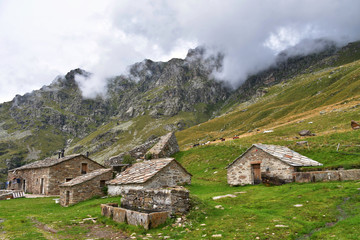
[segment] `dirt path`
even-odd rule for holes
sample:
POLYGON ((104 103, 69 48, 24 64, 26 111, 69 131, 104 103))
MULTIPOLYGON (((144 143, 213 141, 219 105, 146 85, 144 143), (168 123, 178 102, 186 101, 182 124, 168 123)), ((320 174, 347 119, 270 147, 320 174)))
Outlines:
MULTIPOLYGON (((85 235, 81 236, 65 235, 60 235, 56 234, 60 231, 66 232, 66 229, 57 230, 39 221, 36 218, 32 217, 28 219, 30 219, 35 225, 43 235, 47 239, 51 240, 66 239, 78 239, 81 237, 88 239, 102 239, 113 240, 128 239, 132 239, 128 235, 120 230, 117 230, 107 225, 95 224, 89 224, 83 223, 76 226, 81 227, 86 229, 89 231, 85 235)), ((69 226, 68 229, 69 230, 73 227, 69 226)))

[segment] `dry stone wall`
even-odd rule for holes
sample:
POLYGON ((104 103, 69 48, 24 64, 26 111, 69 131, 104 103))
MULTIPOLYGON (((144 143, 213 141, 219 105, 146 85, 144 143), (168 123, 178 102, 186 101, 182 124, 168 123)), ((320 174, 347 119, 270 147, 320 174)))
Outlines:
POLYGON ((27 169, 11 171, 8 172, 8 181, 12 182, 8 187, 9 190, 22 190, 27 193, 38 194, 44 194, 49 195, 54 194, 49 186, 49 172, 50 172, 49 168, 41 168, 37 169, 27 169), (15 183, 13 179, 19 179, 19 183, 15 183), (42 186, 41 181, 44 181, 42 186))
POLYGON ((112 171, 108 171, 103 174, 99 175, 90 180, 71 186, 60 186, 60 202, 61 206, 68 206, 91 198, 95 196, 104 196, 105 194, 103 190, 103 186, 101 186, 100 182, 103 181, 107 181, 111 179, 112 177, 112 171), (67 191, 68 193, 70 195, 67 195, 67 191), (68 201, 67 197, 69 197, 68 201))
POLYGON ((252 171, 252 164, 260 164, 261 173, 271 178, 277 178, 282 180, 285 182, 292 182, 293 175, 291 174, 295 171, 294 167, 287 164, 260 149, 253 147, 243 155, 228 168, 227 173, 227 180, 228 184, 235 186, 240 185, 253 184, 254 182, 252 171))
POLYGON ((173 214, 183 214, 188 212, 190 208, 190 202, 189 191, 182 187, 174 187, 176 188, 158 189, 146 189, 140 190, 132 189, 126 190, 122 192, 121 206, 124 208, 133 208, 146 210, 153 211, 151 210, 162 211, 167 211, 173 214))
POLYGON ((316 182, 337 181, 356 180, 360 180, 360 169, 352 169, 350 170, 340 170, 324 171, 302 172, 297 172, 293 173, 293 180, 296 182, 316 182))
POLYGON ((80 156, 70 160, 61 163, 51 167, 50 170, 50 176, 49 187, 51 194, 58 195, 60 194, 60 190, 59 185, 67 181, 65 180, 67 179, 72 179, 78 176, 81 176, 81 165, 86 162, 88 169, 87 173, 88 173, 100 168, 104 168, 103 166, 85 157, 80 155, 80 156))
POLYGON ((72 179, 78 176, 82 176, 81 169, 81 164, 87 163, 87 173, 100 168, 104 168, 103 166, 85 157, 85 156, 80 155, 70 159, 59 163, 53 166, 40 168, 15 170, 8 172, 8 180, 12 182, 12 179, 20 179, 20 184, 12 185, 9 186, 8 189, 22 190, 26 190, 27 193, 37 194, 54 195, 60 195, 60 190, 59 185, 63 183, 68 179, 72 179), (24 179, 25 181, 25 188, 24 185, 24 179))
POLYGON ((128 184, 108 185, 108 195, 113 196, 121 195, 121 191, 132 189, 155 189, 165 187, 173 187, 186 184, 191 184, 191 175, 186 172, 183 168, 179 166, 176 162, 172 162, 158 173, 151 179, 144 183, 134 184, 128 184))
POLYGON ((139 158, 145 156, 146 152, 152 147, 159 141, 159 138, 156 138, 136 147, 129 151, 124 153, 122 153, 116 156, 114 156, 105 161, 104 165, 108 167, 115 166, 113 165, 118 165, 123 163, 123 159, 125 155, 129 155, 134 158, 139 158))

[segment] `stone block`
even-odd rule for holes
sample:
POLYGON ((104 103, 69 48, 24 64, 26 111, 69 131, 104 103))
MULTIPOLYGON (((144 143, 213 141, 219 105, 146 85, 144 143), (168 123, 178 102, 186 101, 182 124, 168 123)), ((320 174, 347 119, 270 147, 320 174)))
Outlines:
POLYGON ((144 227, 144 228, 148 230, 149 228, 149 214, 143 213, 136 211, 130 210, 126 210, 126 215, 127 223, 131 225, 139 226, 139 225, 144 227))
POLYGON ((117 222, 126 222, 126 210, 122 208, 116 207, 114 207, 113 210, 113 220, 117 222))
POLYGON ((113 217, 113 211, 114 207, 112 206, 110 206, 106 204, 101 204, 101 214, 106 217, 108 217, 112 219, 113 217))
POLYGON ((154 213, 150 213, 149 216, 150 225, 149 228, 154 228, 166 222, 167 218, 169 217, 169 213, 167 212, 156 212, 154 213))

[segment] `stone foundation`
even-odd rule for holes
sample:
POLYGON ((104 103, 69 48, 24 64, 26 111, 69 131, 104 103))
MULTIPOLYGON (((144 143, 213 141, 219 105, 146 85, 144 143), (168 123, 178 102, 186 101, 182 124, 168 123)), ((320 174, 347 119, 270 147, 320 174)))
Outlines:
POLYGON ((173 214, 183 214, 188 212, 190 208, 190 204, 189 191, 182 187, 173 187, 175 188, 157 189, 130 189, 122 191, 121 207, 128 208, 133 208, 145 210, 156 211, 167 211, 173 214))
POLYGON ((360 169, 353 169, 349 170, 343 170, 325 171, 303 172, 297 172, 293 173, 293 181, 296 182, 315 182, 336 181, 356 180, 360 180, 360 169))
POLYGON ((166 222, 166 220, 169 216, 169 212, 164 211, 158 212, 151 212, 147 213, 118 207, 118 204, 112 203, 108 204, 101 204, 101 214, 106 217, 112 219, 117 222, 124 222, 128 224, 138 226, 142 226, 146 229, 154 228, 166 222))

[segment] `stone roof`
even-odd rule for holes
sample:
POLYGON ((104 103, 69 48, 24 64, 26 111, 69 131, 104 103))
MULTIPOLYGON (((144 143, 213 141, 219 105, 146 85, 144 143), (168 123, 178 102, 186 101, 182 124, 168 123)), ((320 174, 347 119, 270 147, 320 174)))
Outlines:
POLYGON ((163 159, 158 159, 145 161, 137 163, 136 163, 129 168, 127 169, 114 179, 109 181, 108 184, 112 185, 121 184, 137 184, 144 183, 151 179, 153 177, 172 162, 175 162, 189 174, 192 175, 185 170, 174 158, 161 158, 163 159))
POLYGON ((80 184, 90 180, 105 173, 112 171, 112 169, 110 168, 108 169, 98 169, 91 172, 87 174, 85 174, 81 176, 79 176, 73 179, 68 182, 66 182, 60 185, 61 186, 72 186, 80 184))
POLYGON ((300 154, 284 146, 273 145, 259 144, 253 144, 253 146, 248 149, 242 155, 237 158, 230 164, 226 167, 228 168, 231 166, 239 159, 249 151, 252 147, 256 147, 271 155, 288 164, 292 166, 298 167, 303 166, 321 166, 322 164, 318 162, 300 154))
POLYGON ((60 163, 71 159, 79 156, 87 157, 81 154, 73 154, 75 155, 70 155, 60 158, 47 158, 43 160, 36 161, 22 166, 14 169, 8 170, 11 171, 27 169, 31 169, 42 168, 53 166, 60 163))
POLYGON ((299 166, 321 166, 322 164, 318 162, 300 154, 288 148, 283 146, 273 145, 257 144, 252 145, 273 156, 290 165, 298 167, 299 166))
POLYGON ((159 138, 161 139, 147 152, 149 153, 156 157, 160 157, 158 158, 164 157, 168 157, 175 153, 179 151, 179 148, 176 137, 174 132, 171 132, 167 134, 159 138))

